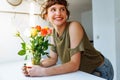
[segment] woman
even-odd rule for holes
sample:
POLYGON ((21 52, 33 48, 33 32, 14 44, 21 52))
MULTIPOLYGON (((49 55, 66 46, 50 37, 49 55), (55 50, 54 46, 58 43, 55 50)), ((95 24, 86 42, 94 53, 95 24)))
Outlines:
POLYGON ((101 77, 105 78, 108 80, 112 80, 113 78, 113 68, 111 64, 108 59, 107 59, 91 45, 87 36, 82 26, 79 22, 75 21, 67 21, 69 17, 70 14, 68 10, 68 4, 66 0, 48 0, 43 4, 42 8, 41 17, 46 20, 50 22, 53 27, 53 35, 51 38, 51 43, 55 45, 52 48, 51 46, 50 54, 50 58, 48 58, 42 61, 42 64, 39 66, 35 65, 31 67, 33 68, 28 69, 27 74, 25 71, 24 73, 25 75, 30 76, 48 76, 67 73, 73 72, 79 70, 101 77), (62 63, 61 65, 57 66, 52 66, 56 64, 58 57, 59 57, 62 63))

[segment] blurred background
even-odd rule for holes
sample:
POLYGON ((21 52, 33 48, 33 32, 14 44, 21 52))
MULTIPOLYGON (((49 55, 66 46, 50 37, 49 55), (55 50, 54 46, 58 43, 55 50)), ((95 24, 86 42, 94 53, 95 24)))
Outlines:
MULTIPOLYGON (((71 14, 70 16, 70 20, 76 20, 80 22, 82 22, 81 23, 85 29, 91 42, 92 42, 96 49, 100 51, 105 56, 108 58, 109 58, 113 65, 115 74, 114 80, 120 80, 120 41, 120 35, 119 37, 120 31, 120 0, 67 0, 69 4, 69 9, 71 14)), ((21 48, 20 39, 19 39, 14 36, 17 30, 24 32, 26 29, 31 27, 35 25, 39 25, 43 26, 43 27, 48 25, 48 23, 41 19, 40 15, 39 17, 40 9, 40 7, 41 3, 45 0, 1 0, 0 3, 0 65, 4 64, 5 63, 10 63, 23 60, 24 57, 20 57, 17 53, 20 49, 21 48)))

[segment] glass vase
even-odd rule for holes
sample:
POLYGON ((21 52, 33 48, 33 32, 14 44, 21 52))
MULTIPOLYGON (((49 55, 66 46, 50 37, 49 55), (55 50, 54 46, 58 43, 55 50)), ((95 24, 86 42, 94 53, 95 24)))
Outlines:
POLYGON ((35 65, 40 65, 41 57, 42 56, 35 56, 33 57, 32 58, 32 64, 35 65))

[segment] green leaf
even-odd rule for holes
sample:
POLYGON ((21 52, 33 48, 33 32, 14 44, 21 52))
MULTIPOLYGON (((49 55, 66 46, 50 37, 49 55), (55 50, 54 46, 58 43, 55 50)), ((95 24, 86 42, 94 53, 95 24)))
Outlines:
POLYGON ((43 50, 47 50, 48 48, 48 46, 46 45, 44 45, 43 50))
POLYGON ((22 47, 22 49, 24 49, 25 51, 26 47, 26 43, 21 43, 22 47))
POLYGON ((22 56, 26 54, 26 50, 21 50, 18 52, 19 53, 17 54, 22 56))

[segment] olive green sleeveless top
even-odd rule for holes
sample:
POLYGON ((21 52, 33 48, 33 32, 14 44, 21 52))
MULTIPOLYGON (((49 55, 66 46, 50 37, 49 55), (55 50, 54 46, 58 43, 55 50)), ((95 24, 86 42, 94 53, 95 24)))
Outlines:
POLYGON ((59 37, 58 38, 57 33, 54 29, 53 32, 53 37, 55 45, 51 47, 51 50, 55 52, 59 57, 62 63, 65 63, 70 61, 72 54, 73 56, 76 52, 80 52, 81 54, 81 60, 79 69, 82 71, 86 72, 91 73, 103 62, 103 57, 100 52, 99 52, 93 47, 88 38, 83 28, 84 34, 83 38, 82 40, 76 48, 72 49, 70 49, 70 41, 69 30, 69 26, 70 22, 68 22, 66 27, 62 35, 62 36, 59 37))

